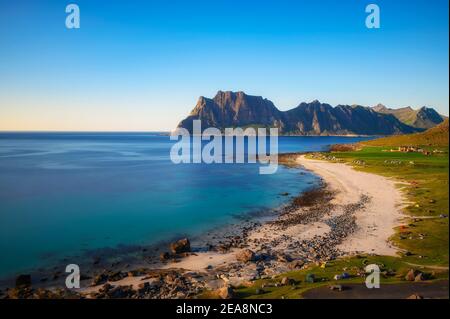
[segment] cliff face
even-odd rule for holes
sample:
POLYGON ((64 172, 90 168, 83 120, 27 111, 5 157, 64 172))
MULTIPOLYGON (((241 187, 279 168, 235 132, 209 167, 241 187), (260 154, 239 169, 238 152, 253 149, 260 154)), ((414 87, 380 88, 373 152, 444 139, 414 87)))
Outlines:
POLYGON ((377 112, 372 108, 360 106, 339 105, 335 107, 325 103, 321 103, 317 100, 310 103, 302 103, 296 107, 285 112, 278 110, 272 102, 259 96, 251 96, 241 92, 225 92, 219 91, 213 99, 200 97, 195 107, 187 118, 181 121, 178 127, 182 127, 192 131, 192 121, 198 119, 202 120, 202 127, 215 127, 221 129, 229 127, 279 127, 280 134, 289 135, 348 135, 352 134, 363 135, 385 135, 410 133, 420 130, 401 122, 394 115, 377 112))
POLYGON ((271 101, 257 96, 249 96, 242 92, 225 92, 219 91, 216 96, 212 99, 200 97, 195 107, 191 112, 189 116, 180 123, 178 127, 183 127, 192 130, 192 120, 198 119, 202 120, 202 127, 215 127, 221 129, 228 127, 244 127, 249 126, 274 127, 279 125, 283 115, 274 105, 271 101))

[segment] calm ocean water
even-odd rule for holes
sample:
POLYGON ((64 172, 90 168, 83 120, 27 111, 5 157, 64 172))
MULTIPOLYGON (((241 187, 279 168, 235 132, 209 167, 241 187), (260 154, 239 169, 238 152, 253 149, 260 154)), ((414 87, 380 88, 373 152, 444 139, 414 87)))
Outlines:
MULTIPOLYGON (((300 175, 301 169, 288 169, 280 166, 277 173, 272 175, 259 175, 257 164, 230 164, 216 165, 196 164, 174 165, 169 158, 170 147, 174 142, 167 136, 149 133, 0 133, 0 276, 8 276, 29 269, 48 265, 64 257, 79 254, 87 250, 121 245, 148 244, 172 238, 177 235, 194 235, 211 228, 231 222, 239 215, 275 208, 287 202, 290 198, 279 194, 283 192, 298 194, 319 180, 310 173, 300 175)), ((330 137, 279 137, 279 152, 325 150, 330 144, 355 142, 364 138, 330 137)))

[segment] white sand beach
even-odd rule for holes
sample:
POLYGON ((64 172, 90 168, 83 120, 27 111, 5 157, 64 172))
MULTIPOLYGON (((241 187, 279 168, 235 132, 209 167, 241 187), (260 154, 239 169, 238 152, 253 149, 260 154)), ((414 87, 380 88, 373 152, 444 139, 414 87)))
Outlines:
POLYGON ((360 195, 365 194, 372 199, 365 209, 356 213, 356 222, 358 226, 357 231, 347 238, 338 248, 347 252, 361 252, 395 256, 397 249, 389 243, 389 239, 394 233, 394 227, 398 226, 399 222, 402 217, 402 207, 406 201, 403 197, 401 192, 394 181, 379 175, 358 171, 345 164, 318 160, 308 159, 304 156, 300 156, 297 161, 307 169, 312 171, 322 177, 332 189, 337 191, 334 201, 340 204, 347 204, 357 201, 360 195))

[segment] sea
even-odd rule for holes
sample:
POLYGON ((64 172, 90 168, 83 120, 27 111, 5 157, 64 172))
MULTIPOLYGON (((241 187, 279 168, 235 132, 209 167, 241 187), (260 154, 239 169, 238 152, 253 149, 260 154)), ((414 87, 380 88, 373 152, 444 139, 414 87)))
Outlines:
MULTIPOLYGON (((265 175, 259 174, 260 164, 221 164, 189 163, 174 164, 170 158, 171 147, 176 141, 170 140, 169 135, 158 132, 147 133, 51 132, 1 132, 0 137, 0 278, 47 266, 71 256, 78 256, 95 249, 113 248, 123 245, 146 245, 183 236, 195 236, 212 229, 238 221, 244 216, 275 209, 286 204, 295 196, 319 183, 318 177, 299 168, 279 167, 276 173, 265 175)), ((282 137, 278 141, 279 153, 327 150, 331 144, 358 142, 369 137, 282 137)))

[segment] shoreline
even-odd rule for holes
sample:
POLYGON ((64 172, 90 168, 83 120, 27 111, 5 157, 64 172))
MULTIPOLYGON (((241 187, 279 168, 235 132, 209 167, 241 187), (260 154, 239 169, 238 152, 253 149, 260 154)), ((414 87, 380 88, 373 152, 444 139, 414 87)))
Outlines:
MULTIPOLYGON (((205 290, 219 290, 229 286, 249 285, 253 281, 260 278, 271 278, 288 271, 302 269, 312 263, 318 264, 341 257, 364 253, 395 256, 398 250, 389 243, 389 239, 402 216, 401 211, 404 199, 393 181, 378 175, 360 172, 345 164, 306 159, 304 154, 282 154, 282 164, 302 167, 321 177, 323 184, 306 192, 293 199, 290 204, 273 212, 273 218, 259 219, 251 218, 240 224, 226 225, 230 228, 212 230, 192 241, 193 250, 164 260, 157 260, 157 255, 142 263, 130 263, 124 267, 123 263, 108 267, 101 271, 95 270, 81 281, 82 287, 76 293, 78 297, 93 298, 119 297, 156 298, 190 298, 205 290), (386 194, 391 198, 386 206, 386 194)), ((41 285, 50 290, 58 286, 56 282, 41 285)), ((161 244, 154 253, 163 252, 161 244)))

